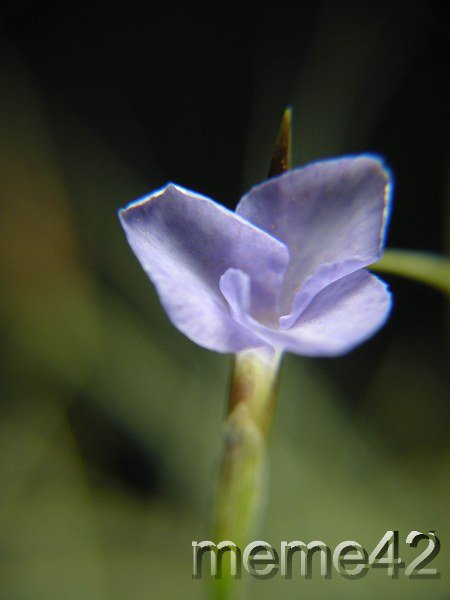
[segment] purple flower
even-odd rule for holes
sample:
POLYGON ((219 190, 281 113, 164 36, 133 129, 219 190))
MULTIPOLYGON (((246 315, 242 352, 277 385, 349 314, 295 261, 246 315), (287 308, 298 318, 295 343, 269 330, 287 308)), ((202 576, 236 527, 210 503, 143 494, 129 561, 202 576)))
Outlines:
POLYGON ((120 210, 120 218, 131 246, 142 266, 155 285, 162 303, 174 325, 197 344, 219 352, 236 352, 257 348, 263 351, 288 351, 309 356, 330 356, 343 354, 371 336, 385 322, 391 306, 391 299, 384 283, 363 268, 380 259, 390 200, 389 176, 379 159, 366 155, 314 163, 270 179, 253 188, 240 201, 234 213, 206 197, 173 184, 169 184, 120 210))

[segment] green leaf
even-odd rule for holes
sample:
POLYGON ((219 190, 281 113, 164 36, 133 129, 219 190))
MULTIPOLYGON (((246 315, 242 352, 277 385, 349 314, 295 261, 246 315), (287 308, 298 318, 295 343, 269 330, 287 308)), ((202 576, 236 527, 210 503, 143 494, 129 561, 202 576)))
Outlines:
POLYGON ((437 288, 445 293, 450 295, 450 257, 434 254, 430 252, 391 249, 386 250, 381 260, 376 263, 371 267, 374 271, 382 273, 388 273, 410 278, 437 288))

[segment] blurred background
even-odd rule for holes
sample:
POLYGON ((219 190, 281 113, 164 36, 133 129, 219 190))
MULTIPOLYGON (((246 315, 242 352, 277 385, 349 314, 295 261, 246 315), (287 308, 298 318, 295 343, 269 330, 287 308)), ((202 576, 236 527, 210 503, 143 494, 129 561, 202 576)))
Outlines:
MULTIPOLYGON (((450 244, 449 3, 424 1, 249 3, 148 2, 144 7, 133 0, 114 6, 107 2, 18 0, 4 4, 0 24, 0 243, 2 358, 0 370, 0 598, 7 600, 105 600, 203 598, 204 584, 191 579, 191 541, 209 537, 209 514, 231 358, 199 349, 170 326, 152 287, 127 244, 115 213, 121 206, 171 180, 234 207, 243 191, 265 178, 283 109, 290 102, 295 114, 294 163, 366 151, 382 154, 395 174, 395 201, 387 245, 446 253, 450 244)), ((410 530, 435 530, 443 546, 433 563, 443 574, 437 580, 389 580, 384 569, 371 570, 363 580, 349 581, 334 573, 331 580, 292 578, 250 582, 253 592, 264 598, 449 598, 450 491, 448 298, 422 284, 386 276, 396 299, 392 316, 380 334, 344 358, 325 360, 285 357, 278 413, 271 445, 271 490, 267 498, 268 521, 259 535, 277 547, 281 541, 321 539, 332 547, 342 540, 356 539, 370 551, 388 529, 400 530, 400 556, 408 561, 425 548, 408 549, 404 541, 410 530)))

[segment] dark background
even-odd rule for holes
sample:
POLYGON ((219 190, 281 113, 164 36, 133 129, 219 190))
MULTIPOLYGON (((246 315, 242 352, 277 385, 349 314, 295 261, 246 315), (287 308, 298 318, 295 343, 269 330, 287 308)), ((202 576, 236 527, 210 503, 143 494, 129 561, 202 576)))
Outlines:
MULTIPOLYGON (((230 359, 198 349, 170 327, 152 289, 127 246, 115 215, 118 208, 170 180, 234 207, 242 193, 266 175, 281 115, 287 103, 294 109, 294 165, 342 154, 373 152, 382 155, 394 173, 394 205, 387 246, 445 253, 450 242, 449 177, 449 14, 447 2, 379 2, 215 3, 181 2, 149 3, 33 2, 6 3, 1 19, 1 77, 2 273, 5 291, 1 306, 5 360, 2 367, 4 487, 4 598, 98 598, 197 597, 200 592, 190 580, 190 541, 206 535, 212 473, 220 443, 219 431, 230 359), (173 544, 178 576, 171 576, 173 544), (149 581, 160 592, 148 596, 149 581)), ((449 377, 447 299, 433 288, 388 276, 395 299, 392 317, 381 333, 348 356, 328 361, 287 358, 274 443, 274 462, 281 461, 296 483, 274 481, 271 505, 273 542, 299 536, 298 525, 276 522, 290 498, 310 486, 303 505, 311 539, 352 537, 374 544, 387 528, 400 528, 407 498, 412 517, 404 527, 438 529, 446 501, 442 476, 448 466, 449 377), (348 514, 345 528, 319 527, 323 514, 349 502, 349 489, 361 490, 360 516, 348 514), (306 472, 340 473, 330 485, 300 475, 302 455, 306 472), (368 500, 375 504, 365 530, 363 516, 368 500), (301 409, 287 408, 301 395, 301 409), (335 454, 345 438, 350 446, 335 454), (319 438, 322 451, 310 450, 319 438)), ((370 573, 364 597, 395 597, 392 583, 370 573)), ((276 582, 283 597, 295 597, 295 587, 276 582)), ((408 597, 423 597, 422 583, 408 588, 408 597)), ((333 598, 351 598, 349 588, 335 588, 333 598)))

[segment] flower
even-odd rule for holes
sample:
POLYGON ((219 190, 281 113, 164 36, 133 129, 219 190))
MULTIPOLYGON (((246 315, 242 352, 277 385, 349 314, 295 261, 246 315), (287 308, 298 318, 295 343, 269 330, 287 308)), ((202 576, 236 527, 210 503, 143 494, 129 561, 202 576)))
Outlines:
POLYGON ((122 209, 119 214, 129 242, 142 266, 156 287, 163 306, 174 325, 189 338, 201 346, 220 352, 237 352, 254 349, 268 353, 287 351, 308 356, 331 356, 343 354, 374 334, 385 322, 391 306, 391 298, 385 283, 364 269, 381 257, 390 202, 390 178, 380 159, 367 155, 318 162, 285 172, 254 187, 240 201, 234 213, 206 197, 171 183, 122 209))

